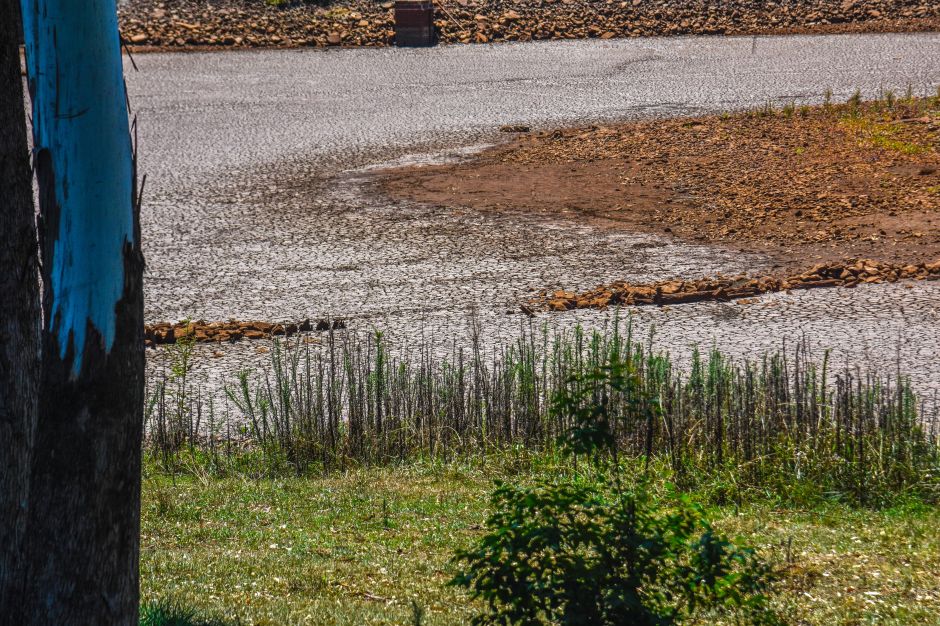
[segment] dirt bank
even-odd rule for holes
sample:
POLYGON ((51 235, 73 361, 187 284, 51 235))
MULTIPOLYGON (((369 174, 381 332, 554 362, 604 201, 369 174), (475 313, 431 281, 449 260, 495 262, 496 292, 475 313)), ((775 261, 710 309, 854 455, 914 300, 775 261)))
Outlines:
MULTIPOLYGON (((703 34, 753 34, 940 31, 940 3, 927 0, 733 0, 718 2, 711 0, 438 0, 436 28, 443 43, 458 43, 703 34)), ((127 42, 142 49, 191 48, 341 46, 384 46, 393 42, 393 3, 370 0, 343 0, 331 3, 252 0, 130 0, 119 7, 121 33, 127 42)))
POLYGON ((895 263, 932 262, 940 257, 940 97, 901 103, 889 95, 886 102, 753 112, 745 114, 651 121, 523 135, 464 163, 391 171, 383 186, 387 194, 424 203, 497 211, 513 208, 591 222, 606 227, 641 231, 770 255, 781 268, 804 270, 814 263, 868 257, 895 263))

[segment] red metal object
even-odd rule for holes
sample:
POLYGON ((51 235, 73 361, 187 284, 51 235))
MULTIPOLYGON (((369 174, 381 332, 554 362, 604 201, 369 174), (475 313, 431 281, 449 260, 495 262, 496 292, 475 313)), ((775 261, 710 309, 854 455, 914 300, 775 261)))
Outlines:
POLYGON ((431 46, 436 42, 436 36, 434 24, 434 9, 432 0, 397 0, 395 4, 395 45, 416 47, 431 46))

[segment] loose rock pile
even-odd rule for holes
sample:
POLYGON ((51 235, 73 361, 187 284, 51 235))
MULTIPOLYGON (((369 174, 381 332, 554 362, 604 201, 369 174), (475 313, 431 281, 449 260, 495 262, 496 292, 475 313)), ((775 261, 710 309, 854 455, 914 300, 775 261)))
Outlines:
POLYGON ((345 328, 345 323, 341 320, 321 320, 312 323, 309 319, 294 323, 274 323, 259 321, 243 321, 231 320, 227 322, 208 322, 204 320, 173 323, 163 322, 145 326, 145 346, 150 347, 160 344, 174 344, 182 340, 197 342, 232 342, 244 339, 265 339, 277 336, 290 336, 303 332, 336 330, 345 328))
MULTIPOLYGON (((695 34, 753 34, 795 32, 906 31, 940 29, 940 3, 929 0, 727 0, 720 2, 711 0, 436 0, 436 25, 441 43, 456 43, 626 37, 695 34)), ((122 36, 134 46, 169 47, 291 47, 314 46, 384 46, 393 42, 393 2, 370 0, 341 0, 324 6, 313 2, 249 0, 130 0, 119 7, 122 36)))
POLYGON ((819 264, 804 273, 782 277, 752 277, 744 276, 708 278, 687 281, 677 280, 637 285, 623 282, 599 287, 581 294, 565 291, 543 292, 523 307, 523 312, 530 313, 535 309, 563 311, 579 308, 603 308, 613 305, 667 305, 703 301, 727 301, 748 298, 772 292, 840 286, 850 288, 866 283, 896 282, 903 279, 926 280, 940 280, 940 260, 932 263, 910 264, 890 264, 867 259, 840 263, 819 264))

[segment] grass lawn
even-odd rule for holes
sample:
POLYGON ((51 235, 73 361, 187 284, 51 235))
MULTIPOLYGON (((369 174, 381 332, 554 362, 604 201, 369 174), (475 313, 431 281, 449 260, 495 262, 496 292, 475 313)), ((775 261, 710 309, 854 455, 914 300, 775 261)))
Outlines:
MULTIPOLYGON (((505 465, 484 470, 453 466, 411 465, 403 468, 358 470, 325 478, 263 479, 213 478, 198 474, 171 478, 147 466, 143 484, 141 571, 143 602, 166 598, 237 624, 467 624, 475 608, 464 592, 444 586, 455 571, 448 560, 455 549, 467 546, 482 534, 493 478, 531 479, 535 473, 505 465)), ((919 506, 875 511, 828 503, 805 511, 763 504, 714 509, 710 515, 720 529, 755 546, 785 573, 776 604, 788 624, 940 624, 940 508, 919 506)))

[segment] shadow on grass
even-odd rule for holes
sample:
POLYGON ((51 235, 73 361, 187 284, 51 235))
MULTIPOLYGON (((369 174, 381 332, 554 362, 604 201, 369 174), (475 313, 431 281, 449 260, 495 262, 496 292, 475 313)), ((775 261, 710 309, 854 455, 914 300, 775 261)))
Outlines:
POLYGON ((141 607, 140 618, 140 626, 239 626, 240 622, 234 621, 227 621, 207 616, 194 609, 186 607, 172 601, 160 600, 162 601, 149 603, 141 607))

